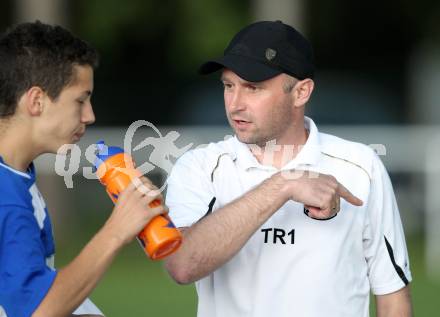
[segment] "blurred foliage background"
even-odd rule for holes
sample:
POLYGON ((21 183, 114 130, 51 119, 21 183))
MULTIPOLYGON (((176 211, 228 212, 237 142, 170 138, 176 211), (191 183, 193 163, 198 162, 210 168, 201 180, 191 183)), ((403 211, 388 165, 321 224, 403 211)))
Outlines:
MULTIPOLYGON (((61 24, 94 45, 100 52, 101 64, 95 75, 95 90, 93 99, 98 128, 117 127, 125 130, 134 120, 145 119, 159 126, 222 126, 226 124, 220 83, 217 76, 200 77, 196 74, 198 65, 210 58, 219 56, 232 36, 246 24, 260 19, 282 20, 295 26, 307 36, 314 46, 317 71, 315 92, 307 111, 319 125, 347 125, 358 127, 373 125, 390 126, 437 127, 440 120, 439 94, 440 76, 440 2, 428 0, 409 1, 291 0, 212 0, 208 1, 130 0, 123 2, 115 0, 1 0, 0 5, 0 30, 14 23, 39 19, 44 22, 61 24)), ((195 316, 197 299, 194 287, 176 285, 166 273, 160 262, 149 261, 135 242, 121 253, 91 297, 108 316, 195 316)), ((113 206, 99 183, 76 175, 74 189, 66 189, 63 179, 51 172, 40 172, 39 184, 53 218, 57 243, 57 266, 63 266, 75 256, 105 221, 113 206)), ((426 232, 425 173, 406 170, 391 174, 406 231, 413 275, 412 291, 416 316, 437 316, 439 311, 440 281, 426 271, 426 232)), ((411 147, 411 140, 400 140, 411 147)))

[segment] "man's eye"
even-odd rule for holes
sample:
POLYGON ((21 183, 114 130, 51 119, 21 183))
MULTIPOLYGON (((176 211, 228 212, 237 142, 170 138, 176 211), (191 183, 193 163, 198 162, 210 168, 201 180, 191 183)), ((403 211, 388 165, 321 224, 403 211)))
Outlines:
POLYGON ((227 83, 223 83, 225 89, 229 89, 233 86, 231 84, 227 83))

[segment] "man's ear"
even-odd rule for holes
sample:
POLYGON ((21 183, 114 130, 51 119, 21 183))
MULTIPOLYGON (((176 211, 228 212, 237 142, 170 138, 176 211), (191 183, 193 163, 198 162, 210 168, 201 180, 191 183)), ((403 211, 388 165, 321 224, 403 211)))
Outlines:
POLYGON ((47 96, 45 92, 39 87, 37 86, 33 86, 27 91, 23 97, 24 97, 24 101, 26 104, 26 108, 28 112, 31 116, 38 116, 43 112, 47 96))
POLYGON ((309 100, 313 91, 314 87, 314 83, 312 79, 306 78, 306 79, 298 81, 295 85, 294 90, 295 99, 294 106, 297 107, 301 107, 305 105, 309 100))

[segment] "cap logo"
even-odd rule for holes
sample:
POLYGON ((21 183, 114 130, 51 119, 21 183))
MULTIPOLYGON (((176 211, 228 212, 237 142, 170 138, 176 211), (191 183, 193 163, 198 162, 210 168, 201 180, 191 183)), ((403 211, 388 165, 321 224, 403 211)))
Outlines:
POLYGON ((277 53, 274 49, 268 48, 267 47, 265 54, 266 59, 270 61, 272 61, 275 57, 277 53))

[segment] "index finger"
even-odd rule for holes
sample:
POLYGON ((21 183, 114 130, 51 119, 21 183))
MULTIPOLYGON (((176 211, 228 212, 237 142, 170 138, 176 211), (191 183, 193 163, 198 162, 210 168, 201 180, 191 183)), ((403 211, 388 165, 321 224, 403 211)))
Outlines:
POLYGON ((346 188, 341 184, 339 183, 337 191, 338 195, 345 200, 353 205, 357 206, 361 206, 363 205, 363 201, 359 199, 359 198, 355 196, 346 188))
POLYGON ((136 185, 135 182, 130 182, 127 187, 118 194, 118 195, 111 193, 108 191, 109 194, 116 199, 118 204, 121 204, 125 202, 131 195, 136 189, 136 185))

